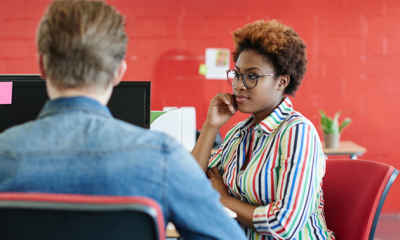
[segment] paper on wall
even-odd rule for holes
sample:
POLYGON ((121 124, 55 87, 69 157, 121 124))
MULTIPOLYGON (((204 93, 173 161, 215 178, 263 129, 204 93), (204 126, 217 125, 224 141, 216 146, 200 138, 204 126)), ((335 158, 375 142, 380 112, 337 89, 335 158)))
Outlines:
POLYGON ((227 78, 226 72, 230 67, 230 50, 225 48, 207 48, 205 52, 205 64, 207 68, 207 70, 205 74, 206 79, 217 79, 226 80, 227 78))

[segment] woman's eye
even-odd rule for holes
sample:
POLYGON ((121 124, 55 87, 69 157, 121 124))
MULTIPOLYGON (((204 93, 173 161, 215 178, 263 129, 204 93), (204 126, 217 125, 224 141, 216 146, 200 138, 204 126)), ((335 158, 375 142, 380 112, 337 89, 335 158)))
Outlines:
POLYGON ((257 77, 257 75, 255 74, 248 74, 249 78, 250 79, 255 80, 257 77))

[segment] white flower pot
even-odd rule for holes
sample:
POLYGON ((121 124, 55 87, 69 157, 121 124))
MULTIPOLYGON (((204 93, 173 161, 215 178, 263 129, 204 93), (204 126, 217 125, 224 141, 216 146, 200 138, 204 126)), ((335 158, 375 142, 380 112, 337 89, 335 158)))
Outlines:
POLYGON ((335 133, 337 134, 324 134, 325 148, 329 148, 336 149, 339 147, 340 137, 340 133, 335 133))

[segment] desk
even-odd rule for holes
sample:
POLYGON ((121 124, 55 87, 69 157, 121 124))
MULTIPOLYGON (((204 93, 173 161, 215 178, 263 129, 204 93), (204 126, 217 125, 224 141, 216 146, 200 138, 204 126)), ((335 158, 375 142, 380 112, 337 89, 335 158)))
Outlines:
MULTIPOLYGON (((170 221, 167 225, 166 230, 166 237, 169 238, 175 239, 179 239, 180 236, 175 227, 170 221)), ((224 208, 224 209, 228 215, 228 216, 232 218, 236 218, 237 216, 237 214, 231 210, 225 207, 224 208)))
POLYGON ((180 237, 180 236, 175 227, 170 221, 167 225, 166 230, 166 237, 169 238, 173 238, 175 239, 180 237))
POLYGON ((336 149, 326 148, 324 142, 322 142, 323 151, 325 155, 350 155, 351 159, 357 159, 357 156, 360 156, 366 152, 366 148, 363 147, 351 141, 340 141, 339 146, 340 147, 336 149))

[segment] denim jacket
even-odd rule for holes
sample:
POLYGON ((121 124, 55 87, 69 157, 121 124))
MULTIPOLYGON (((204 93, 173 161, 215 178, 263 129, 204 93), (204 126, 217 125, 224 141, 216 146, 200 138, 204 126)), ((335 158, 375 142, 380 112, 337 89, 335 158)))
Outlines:
POLYGON ((146 130, 113 118, 108 108, 92 99, 81 97, 61 98, 47 102, 36 120, 6 130, 0 134, 0 192, 35 192, 85 194, 96 195, 145 196, 154 199, 161 205, 166 223, 172 221, 184 239, 246 239, 244 234, 235 221, 227 216, 219 201, 219 195, 212 187, 208 179, 195 160, 188 152, 170 137, 164 134, 146 130))

